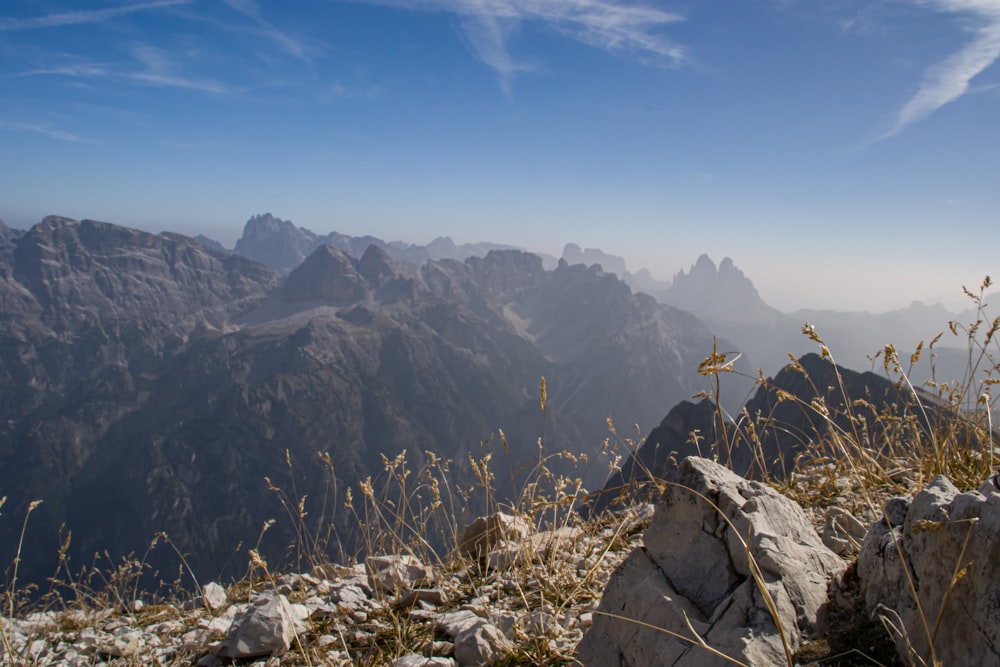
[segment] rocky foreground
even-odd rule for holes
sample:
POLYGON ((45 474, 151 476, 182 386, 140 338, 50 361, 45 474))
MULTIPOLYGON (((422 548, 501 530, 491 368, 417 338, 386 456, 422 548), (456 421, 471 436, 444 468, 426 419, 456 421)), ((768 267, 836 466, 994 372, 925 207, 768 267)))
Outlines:
MULTIPOLYGON (((272 576, 258 558, 256 579, 225 588, 210 582, 192 599, 167 603, 125 599, 121 605, 40 611, 1 620, 4 664, 61 665, 289 664, 429 666, 498 664, 673 665, 870 664, 874 663, 1000 665, 1000 489, 993 477, 977 491, 962 493, 941 476, 911 497, 894 497, 879 508, 881 519, 836 507, 808 512, 767 485, 745 480, 712 461, 691 456, 679 465, 677 484, 668 486, 657 504, 632 507, 585 522, 570 520, 553 530, 537 531, 525 519, 500 513, 474 521, 467 529, 456 552, 432 565, 409 554, 374 556, 350 567, 324 563, 307 573, 272 576)), ((852 492, 846 479, 840 501, 852 492)))

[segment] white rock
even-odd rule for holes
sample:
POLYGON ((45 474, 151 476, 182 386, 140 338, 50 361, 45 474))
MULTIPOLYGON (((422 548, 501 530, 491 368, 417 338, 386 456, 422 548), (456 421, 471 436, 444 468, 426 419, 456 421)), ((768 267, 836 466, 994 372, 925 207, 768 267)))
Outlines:
POLYGON ((394 667, 456 667, 457 663, 454 659, 445 657, 426 657, 414 653, 410 653, 398 658, 392 663, 394 667))
POLYGON ((454 639, 461 633, 471 627, 483 622, 482 618, 473 612, 468 610, 461 610, 438 615, 435 625, 436 629, 454 639))
POLYGON ((591 625, 577 649, 580 662, 593 667, 666 664, 685 667, 715 664, 710 654, 660 630, 692 638, 692 630, 712 647, 733 658, 752 665, 782 664, 785 656, 775 619, 770 615, 761 591, 750 573, 748 550, 758 567, 793 651, 802 635, 816 630, 819 610, 827 602, 827 584, 845 570, 845 563, 822 544, 800 507, 767 486, 741 478, 724 467, 702 458, 688 457, 678 466, 678 486, 669 486, 643 539, 645 546, 634 550, 610 579, 591 625))
POLYGON ((215 582, 210 582, 203 587, 201 597, 202 603, 207 610, 213 613, 220 611, 227 604, 227 595, 225 589, 219 584, 215 582))
POLYGON ((368 572, 370 583, 373 589, 395 592, 406 589, 419 587, 429 584, 433 579, 433 570, 425 566, 416 557, 409 555, 392 555, 388 556, 370 556, 365 561, 365 565, 368 572))
POLYGON ((844 509, 837 507, 833 507, 826 513, 822 536, 822 541, 831 550, 841 556, 850 557, 859 554, 861 544, 867 532, 867 527, 859 520, 844 509))
POLYGON ((217 649, 216 655, 233 659, 280 655, 288 650, 302 621, 308 617, 308 611, 304 606, 291 604, 283 594, 271 594, 250 607, 244 615, 234 621, 227 638, 217 649))
POLYGON ((511 650, 511 646, 509 642, 500 630, 483 619, 478 619, 478 622, 460 632, 455 638, 455 643, 454 653, 455 659, 461 667, 476 667, 493 663, 511 650))
POLYGON ((930 660, 931 653, 921 609, 932 632, 940 617, 934 642, 934 657, 943 665, 1000 666, 1000 580, 997 567, 1000 562, 1000 491, 990 481, 977 492, 961 493, 945 477, 938 477, 915 497, 908 507, 898 503, 891 514, 892 528, 883 520, 876 522, 865 538, 858 561, 858 572, 864 588, 869 613, 890 619, 903 633, 894 635, 898 657, 905 663, 930 660), (961 570, 963 575, 952 587, 952 575, 961 570), (897 514, 905 510, 902 520, 897 514))

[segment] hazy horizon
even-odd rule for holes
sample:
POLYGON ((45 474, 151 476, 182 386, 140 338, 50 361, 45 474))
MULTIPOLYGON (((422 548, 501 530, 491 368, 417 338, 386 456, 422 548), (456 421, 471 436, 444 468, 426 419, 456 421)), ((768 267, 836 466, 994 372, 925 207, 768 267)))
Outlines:
POLYGON ((97 219, 153 231, 207 234, 232 245, 248 216, 268 211, 312 230, 424 243, 443 235, 461 242, 494 241, 558 255, 567 241, 616 254, 666 280, 707 252, 716 263, 729 256, 754 282, 765 301, 784 312, 805 308, 879 311, 907 306, 912 300, 963 307, 962 285, 973 288, 995 269, 1000 162, 1000 0, 845 0, 834 5, 796 0, 710 3, 655 0, 349 0, 310 0, 280 5, 244 0, 102 0, 35 2, 12 0, 0 8, 0 69, 6 102, 0 113, 0 218, 22 229, 51 214, 97 219))
MULTIPOLYGON (((871 295, 864 306, 854 299, 855 290, 863 290, 864 275, 838 276, 845 289, 826 294, 824 298, 810 300, 798 288, 798 283, 789 284, 789 276, 797 272, 815 271, 816 268, 788 263, 777 276, 764 270, 759 277, 746 266, 743 258, 714 253, 709 249, 698 252, 671 268, 664 265, 645 265, 641 263, 641 253, 629 253, 583 245, 573 238, 555 247, 543 248, 524 242, 486 238, 469 238, 448 236, 457 244, 468 243, 501 243, 522 248, 528 251, 560 258, 567 243, 574 243, 584 250, 594 249, 624 258, 629 271, 635 274, 644 268, 658 280, 670 283, 679 271, 689 272, 701 255, 707 255, 717 267, 726 258, 732 259, 735 266, 751 280, 765 302, 781 312, 792 313, 801 310, 869 311, 875 313, 906 308, 916 301, 928 306, 940 304, 954 312, 960 312, 968 308, 972 302, 962 292, 962 285, 976 293, 983 277, 975 278, 946 291, 918 293, 911 284, 910 289, 871 295), (903 294, 913 294, 912 298, 902 298, 903 294)), ((171 227, 147 227, 126 224, 118 221, 102 220, 154 233, 173 232, 194 236, 202 234, 231 250, 242 233, 243 225, 209 229, 190 224, 180 223, 171 227)), ((313 228, 291 220, 292 223, 320 235, 337 232, 358 236, 370 235, 386 242, 400 241, 417 245, 425 245, 445 234, 424 238, 392 238, 371 229, 349 232, 344 229, 313 228)), ((0 216, 10 227, 24 230, 35 224, 16 224, 0 216)), ((80 220, 91 216, 64 216, 80 220)), ((750 263, 759 270, 763 267, 750 263)), ((941 322, 942 330, 947 323, 941 322)))

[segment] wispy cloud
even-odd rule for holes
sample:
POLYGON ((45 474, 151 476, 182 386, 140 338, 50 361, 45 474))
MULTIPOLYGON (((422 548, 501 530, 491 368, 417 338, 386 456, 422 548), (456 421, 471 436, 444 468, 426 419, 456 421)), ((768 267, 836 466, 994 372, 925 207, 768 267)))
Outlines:
POLYGON ((495 72, 502 90, 509 93, 512 80, 517 74, 532 69, 529 65, 516 62, 508 48, 508 42, 521 23, 535 22, 542 23, 576 41, 611 52, 629 54, 644 60, 652 60, 673 67, 682 66, 689 60, 684 48, 663 36, 659 31, 663 26, 684 20, 681 16, 650 5, 627 3, 614 0, 356 0, 364 2, 417 10, 451 13, 460 17, 460 24, 476 57, 495 72))
POLYGON ((24 18, 0 18, 0 31, 32 30, 80 24, 98 23, 119 17, 150 9, 191 3, 194 0, 152 0, 152 1, 94 10, 85 10, 61 13, 54 13, 36 17, 24 18))
POLYGON ((264 19, 259 6, 255 0, 222 0, 226 5, 247 17, 256 24, 263 35, 276 43, 290 54, 301 60, 308 62, 307 51, 301 43, 286 33, 280 30, 264 19))
POLYGON ((12 122, 10 121, 0 120, 0 128, 11 130, 31 132, 44 135, 52 139, 65 142, 83 144, 92 144, 96 141, 69 132, 33 123, 12 122))
POLYGON ((883 139, 896 135, 911 124, 927 117, 943 106, 970 92, 970 81, 1000 58, 1000 0, 917 0, 919 4, 944 13, 964 14, 972 17, 975 22, 972 32, 974 37, 963 49, 927 70, 919 89, 896 114, 892 127, 883 135, 883 139))
POLYGON ((149 86, 178 88, 222 95, 233 92, 230 86, 213 80, 190 78, 174 72, 168 56, 161 50, 148 45, 139 45, 132 49, 133 57, 143 65, 142 69, 134 71, 99 62, 78 63, 62 66, 32 70, 20 73, 20 76, 59 76, 80 79, 103 79, 135 82, 149 86))

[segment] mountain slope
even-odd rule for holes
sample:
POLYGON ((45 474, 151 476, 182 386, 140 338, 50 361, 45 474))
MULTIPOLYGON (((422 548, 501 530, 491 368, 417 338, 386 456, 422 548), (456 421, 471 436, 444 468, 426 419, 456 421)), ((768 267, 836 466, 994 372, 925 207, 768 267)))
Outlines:
MULTIPOLYGON (((260 264, 173 234, 154 235, 102 223, 51 218, 0 245, 5 278, 1 284, 0 383, 7 420, 0 427, 0 462, 7 473, 0 494, 10 496, 9 513, 19 517, 30 501, 41 498, 27 547, 35 557, 21 566, 26 582, 51 574, 61 523, 74 532, 69 554, 77 563, 106 548, 112 556, 143 551, 155 533, 164 529, 198 573, 236 573, 246 562, 231 550, 254 539, 265 520, 284 515, 279 500, 263 479, 309 498, 310 519, 347 525, 342 492, 360 480, 383 473, 383 458, 405 453, 417 469, 431 453, 453 461, 454 484, 466 486, 474 479, 467 460, 491 452, 501 494, 515 492, 519 471, 537 461, 540 435, 547 451, 598 452, 610 416, 619 424, 652 424, 667 406, 703 388, 694 368, 712 348, 712 333, 691 315, 656 303, 598 269, 564 265, 546 272, 539 257, 518 251, 496 251, 464 261, 429 261, 419 268, 394 258, 384 245, 372 244, 358 257, 329 244, 320 246, 282 280, 260 264), (315 456, 330 455, 339 499, 315 456), (545 376, 550 396, 544 416, 539 409, 538 388, 545 376), (489 441, 498 427, 506 432, 507 447, 489 441)), ((279 560, 296 527, 281 520, 262 545, 265 555, 279 560)), ((16 526, 0 521, 0 557, 10 561, 16 526)), ((596 487, 605 477, 603 461, 576 473, 596 487)), ((155 567, 170 567, 174 556, 164 552, 150 561, 155 567)), ((358 547, 346 531, 337 535, 348 551, 358 547)))

